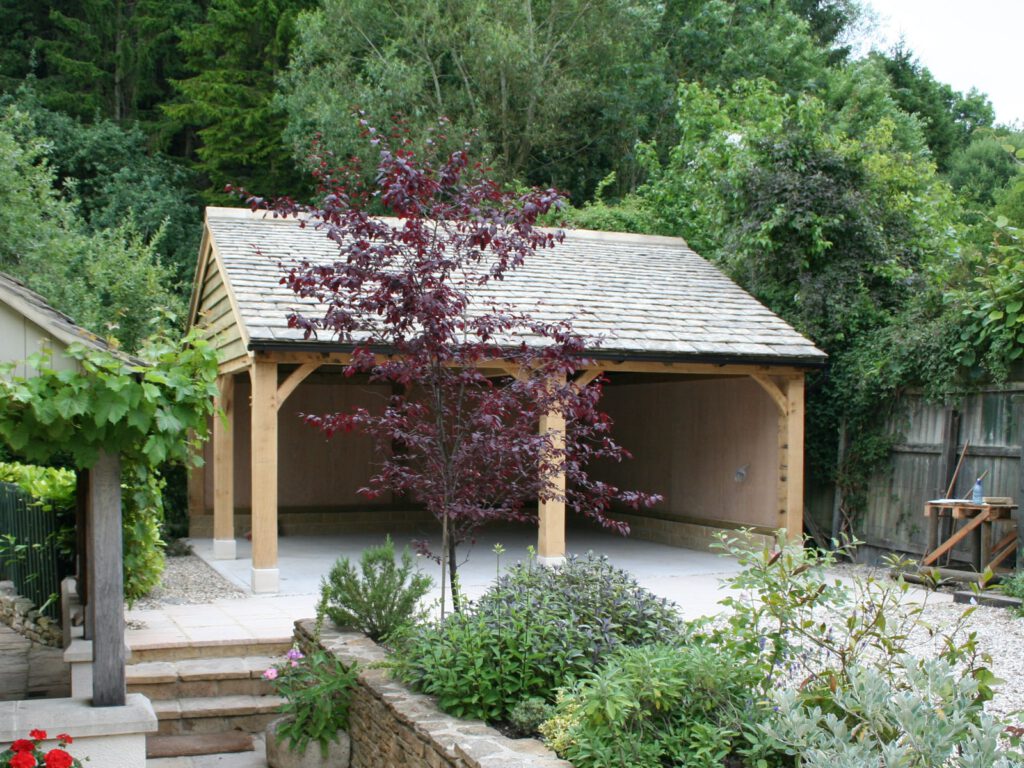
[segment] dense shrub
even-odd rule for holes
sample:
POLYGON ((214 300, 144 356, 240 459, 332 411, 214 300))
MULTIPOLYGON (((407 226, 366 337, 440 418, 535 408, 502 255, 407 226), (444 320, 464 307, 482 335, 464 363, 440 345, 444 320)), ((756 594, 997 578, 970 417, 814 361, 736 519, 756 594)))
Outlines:
POLYGON ((833 691, 826 708, 810 703, 796 689, 781 690, 774 697, 774 718, 760 727, 767 739, 788 755, 799 756, 800 768, 844 768, 848 766, 892 766, 896 768, 1002 768, 1021 767, 1021 755, 1004 751, 999 742, 1006 737, 1003 728, 983 713, 978 680, 961 674, 943 660, 901 659, 905 683, 895 692, 886 676, 873 667, 852 666, 847 683, 833 691))
POLYGON ((338 627, 350 627, 363 632, 375 641, 385 640, 396 631, 417 619, 418 603, 431 589, 432 579, 416 570, 408 546, 402 553, 400 565, 396 564, 393 541, 388 536, 383 545, 369 548, 362 553, 359 572, 346 557, 339 559, 321 585, 321 598, 327 614, 338 627))
POLYGON ((660 644, 621 649, 610 656, 601 668, 560 695, 555 717, 540 727, 543 734, 558 751, 578 768, 598 768, 615 765, 624 768, 655 768, 666 765, 694 768, 720 768, 742 739, 745 728, 763 719, 768 707, 750 697, 760 675, 758 668, 732 649, 692 643, 680 645, 660 644))
POLYGON ((505 721, 519 702, 532 696, 550 700, 556 689, 587 673, 620 646, 646 644, 677 635, 682 625, 672 605, 640 587, 630 575, 611 566, 605 558, 590 554, 582 558, 571 558, 559 569, 548 569, 529 562, 517 566, 496 582, 474 606, 437 624, 418 627, 406 636, 396 655, 396 668, 401 678, 423 692, 436 695, 442 708, 456 716, 505 721))

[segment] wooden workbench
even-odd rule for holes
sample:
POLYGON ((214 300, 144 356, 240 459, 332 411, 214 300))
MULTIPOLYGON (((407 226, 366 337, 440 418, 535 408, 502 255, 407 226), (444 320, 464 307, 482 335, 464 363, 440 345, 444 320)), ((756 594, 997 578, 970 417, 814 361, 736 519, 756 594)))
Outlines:
POLYGON ((923 513, 928 520, 928 537, 926 554, 921 563, 923 567, 931 565, 973 532, 977 532, 974 553, 974 564, 979 573, 989 569, 994 569, 1016 550, 1017 534, 1015 522, 1011 516, 1017 505, 1000 506, 987 504, 976 504, 966 501, 943 499, 927 502, 923 513), (1012 527, 992 547, 992 525, 1001 521, 1010 522, 1012 527), (940 520, 951 520, 950 536, 943 542, 938 544, 940 520), (958 521, 966 521, 963 527, 957 528, 958 521))

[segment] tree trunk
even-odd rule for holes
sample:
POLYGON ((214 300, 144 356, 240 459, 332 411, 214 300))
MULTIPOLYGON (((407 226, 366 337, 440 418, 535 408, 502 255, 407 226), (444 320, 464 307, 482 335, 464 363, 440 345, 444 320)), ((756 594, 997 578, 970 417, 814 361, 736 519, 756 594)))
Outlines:
POLYGON ((449 534, 448 539, 448 552, 447 552, 449 572, 449 582, 451 586, 451 593, 453 609, 455 613, 461 612, 461 596, 458 588, 457 575, 456 550, 456 541, 454 537, 449 534))

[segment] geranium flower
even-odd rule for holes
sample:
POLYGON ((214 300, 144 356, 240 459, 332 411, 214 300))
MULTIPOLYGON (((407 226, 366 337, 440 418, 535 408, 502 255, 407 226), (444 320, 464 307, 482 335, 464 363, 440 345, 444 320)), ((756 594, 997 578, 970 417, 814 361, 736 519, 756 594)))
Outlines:
POLYGON ((58 741, 64 744, 69 744, 73 743, 73 739, 70 735, 65 733, 61 733, 56 736, 58 741))
POLYGON ((271 680, 275 680, 278 676, 278 670, 272 667, 273 668, 266 669, 262 676, 264 679, 271 680))
POLYGON ((39 729, 32 729, 29 734, 32 739, 41 740, 47 739, 47 732, 39 729))
POLYGON ((72 768, 73 760, 69 753, 61 749, 53 749, 45 754, 45 762, 46 768, 72 768))
POLYGON ((38 764, 32 752, 26 751, 21 751, 13 755, 10 759, 9 764, 10 768, 33 768, 38 764))
POLYGON ((11 745, 10 749, 15 752, 32 752, 35 748, 35 742, 25 739, 18 739, 11 745))

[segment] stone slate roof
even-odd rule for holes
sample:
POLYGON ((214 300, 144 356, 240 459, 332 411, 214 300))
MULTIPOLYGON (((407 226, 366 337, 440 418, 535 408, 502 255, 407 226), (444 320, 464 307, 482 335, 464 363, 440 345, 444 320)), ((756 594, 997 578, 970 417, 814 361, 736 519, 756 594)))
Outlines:
MULTIPOLYGON (((533 254, 520 269, 486 289, 496 298, 531 313, 538 320, 555 321, 570 318, 579 334, 599 339, 600 355, 670 360, 739 361, 803 365, 823 364, 826 355, 677 238, 568 230, 563 244, 533 254)), ((209 234, 224 267, 252 348, 302 342, 302 332, 287 327, 288 312, 317 313, 316 303, 300 299, 280 284, 281 266, 302 259, 331 261, 337 254, 337 247, 319 230, 299 227, 295 219, 283 220, 239 209, 207 208, 209 234)))
POLYGON ((68 316, 49 305, 41 296, 30 289, 22 282, 4 273, 0 273, 0 300, 44 330, 65 346, 76 342, 98 350, 115 352, 108 344, 106 340, 74 323, 68 316))

